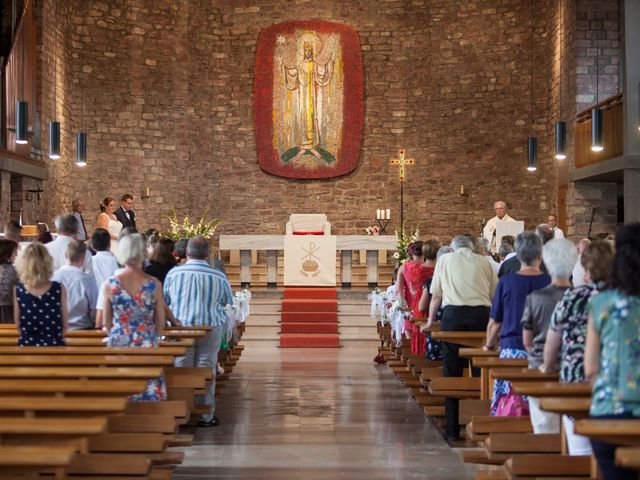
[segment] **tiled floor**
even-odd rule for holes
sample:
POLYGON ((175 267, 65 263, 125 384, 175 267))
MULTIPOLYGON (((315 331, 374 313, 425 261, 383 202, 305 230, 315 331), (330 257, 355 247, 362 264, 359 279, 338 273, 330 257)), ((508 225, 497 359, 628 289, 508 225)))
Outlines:
POLYGON ((375 353, 375 342, 364 348, 348 345, 340 349, 282 349, 256 346, 253 342, 244 352, 222 394, 217 413, 222 423, 219 427, 196 430, 194 445, 186 450, 186 460, 173 477, 179 479, 205 478, 228 479, 350 479, 458 479, 473 478, 454 452, 448 447, 387 367, 374 365, 371 360, 375 353))

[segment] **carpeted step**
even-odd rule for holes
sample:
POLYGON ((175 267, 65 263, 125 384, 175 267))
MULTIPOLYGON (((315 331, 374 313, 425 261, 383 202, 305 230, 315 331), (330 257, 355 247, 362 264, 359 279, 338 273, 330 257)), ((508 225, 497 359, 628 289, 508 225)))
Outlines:
POLYGON ((319 287, 315 288, 310 288, 301 287, 297 288, 284 288, 284 299, 337 299, 337 290, 334 288, 323 288, 319 287))
POLYGON ((282 323, 293 322, 324 322, 326 323, 331 322, 336 323, 338 319, 337 312, 282 312, 281 317, 282 323))
POLYGON ((339 347, 339 336, 336 334, 314 334, 310 335, 304 334, 288 334, 282 333, 280 339, 280 346, 283 348, 334 348, 339 347))
POLYGON ((314 334, 318 333, 323 334, 338 334, 338 325, 335 323, 326 323, 318 322, 314 323, 308 322, 290 322, 281 324, 281 333, 286 334, 290 333, 297 334, 314 334))
POLYGON ((337 301, 335 300, 322 299, 318 300, 300 299, 286 299, 282 301, 282 312, 337 312, 337 301))

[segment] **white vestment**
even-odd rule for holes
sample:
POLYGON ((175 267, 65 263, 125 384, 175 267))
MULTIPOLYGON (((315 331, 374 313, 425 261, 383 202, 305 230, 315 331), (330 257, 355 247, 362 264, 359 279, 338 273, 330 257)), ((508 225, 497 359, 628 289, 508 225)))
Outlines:
MULTIPOLYGON (((489 241, 491 253, 497 253, 498 246, 496 244, 496 223, 499 219, 496 215, 486 223, 486 224, 483 230, 483 237, 489 241)), ((500 220, 507 221, 516 221, 507 214, 500 220)))
POLYGON ((565 237, 564 232, 558 227, 554 227, 553 229, 554 235, 554 239, 564 239, 565 237))

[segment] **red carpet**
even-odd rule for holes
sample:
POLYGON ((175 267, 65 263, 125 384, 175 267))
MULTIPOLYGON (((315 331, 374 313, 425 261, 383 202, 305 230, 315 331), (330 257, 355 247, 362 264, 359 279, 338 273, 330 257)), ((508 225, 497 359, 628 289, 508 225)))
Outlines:
POLYGON ((334 348, 339 347, 339 342, 337 318, 337 292, 335 288, 285 288, 282 304, 280 347, 285 348, 334 348))

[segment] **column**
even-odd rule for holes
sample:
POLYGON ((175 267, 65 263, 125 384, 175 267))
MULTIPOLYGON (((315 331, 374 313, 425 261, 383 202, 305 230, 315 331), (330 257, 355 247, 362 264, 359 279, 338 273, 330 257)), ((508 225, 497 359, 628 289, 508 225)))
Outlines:
POLYGON ((369 288, 374 288, 378 286, 378 250, 367 250, 366 254, 367 264, 367 282, 369 288))
POLYGON ((343 288, 351 288, 352 278, 352 250, 342 250, 340 254, 341 262, 341 282, 343 288))
POLYGON ((251 271, 252 257, 251 250, 240 250, 240 278, 241 288, 249 288, 251 283, 251 271))
POLYGON ((278 250, 267 250, 267 288, 277 288, 277 272, 278 250))
POLYGON ((622 29, 624 33, 623 72, 624 77, 623 81, 624 89, 624 148, 623 152, 627 166, 631 164, 637 168, 625 168, 623 177, 624 203, 624 223, 630 223, 640 221, 640 211, 637 207, 640 203, 640 134, 639 130, 640 126, 640 62, 638 62, 638 56, 640 41, 640 2, 627 0, 623 2, 624 7, 624 25, 622 29))

